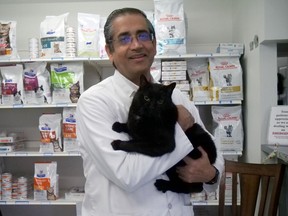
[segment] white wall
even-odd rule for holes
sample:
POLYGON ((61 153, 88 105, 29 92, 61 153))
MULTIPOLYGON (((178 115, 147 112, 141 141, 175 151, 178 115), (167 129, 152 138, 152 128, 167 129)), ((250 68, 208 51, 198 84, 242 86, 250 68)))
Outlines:
POLYGON ((260 71, 259 48, 250 51, 249 44, 253 39, 256 33, 261 38, 263 26, 264 25, 262 19, 263 11, 262 0, 256 0, 255 1, 245 0, 237 1, 233 1, 233 8, 236 10, 233 14, 233 41, 240 41, 245 44, 245 54, 242 60, 244 87, 244 104, 243 108, 245 133, 244 160, 258 162, 261 157, 260 151, 261 133, 260 127, 261 117, 259 110, 260 104, 260 75, 258 71, 260 71))
POLYGON ((265 35, 264 40, 277 40, 279 41, 284 40, 288 41, 288 29, 287 25, 288 17, 288 1, 286 0, 265 0, 265 10, 264 14, 265 22, 265 29, 264 31, 265 35))
POLYGON ((269 114, 271 106, 277 106, 277 41, 288 39, 287 24, 288 17, 287 16, 288 0, 256 0, 252 1, 248 0, 243 0, 239 1, 235 0, 232 7, 236 9, 233 19, 235 21, 233 29, 233 40, 244 42, 246 48, 243 60, 245 90, 244 111, 245 134, 246 138, 245 154, 243 160, 250 162, 261 162, 262 158, 261 151, 261 144, 267 144, 267 133, 269 121, 269 114), (260 44, 252 50, 249 49, 249 45, 253 40, 255 35, 258 35, 260 44))

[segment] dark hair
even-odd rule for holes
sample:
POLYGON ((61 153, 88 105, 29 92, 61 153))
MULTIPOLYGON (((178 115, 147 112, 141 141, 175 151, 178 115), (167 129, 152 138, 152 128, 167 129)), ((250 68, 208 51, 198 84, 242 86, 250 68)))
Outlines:
POLYGON ((136 14, 141 15, 145 18, 149 32, 152 34, 154 39, 156 38, 155 32, 154 28, 152 24, 144 12, 138 9, 134 8, 120 8, 122 9, 117 9, 111 12, 111 13, 107 18, 104 28, 104 32, 105 40, 106 44, 109 45, 109 48, 111 52, 114 50, 113 43, 112 45, 111 41, 113 38, 113 33, 114 35, 112 24, 114 20, 118 17, 129 14, 136 14))

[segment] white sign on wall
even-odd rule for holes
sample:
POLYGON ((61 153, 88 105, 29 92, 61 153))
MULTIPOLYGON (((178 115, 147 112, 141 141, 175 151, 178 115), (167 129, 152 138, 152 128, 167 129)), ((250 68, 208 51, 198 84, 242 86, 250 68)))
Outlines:
POLYGON ((270 119, 270 121, 268 133, 268 144, 273 144, 288 145, 288 106, 277 106, 271 108, 270 119))

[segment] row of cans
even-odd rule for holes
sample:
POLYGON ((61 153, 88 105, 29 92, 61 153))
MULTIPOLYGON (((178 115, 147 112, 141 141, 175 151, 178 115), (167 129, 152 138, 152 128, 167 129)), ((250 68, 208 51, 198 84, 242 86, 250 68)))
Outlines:
POLYGON ((0 186, 1 190, 0 191, 2 200, 21 199, 27 199, 28 193, 28 187, 27 178, 22 176, 17 178, 13 178, 12 174, 7 172, 8 173, 2 173, 0 176, 0 186))
POLYGON ((66 30, 66 56, 69 57, 75 57, 76 55, 76 40, 75 31, 73 27, 67 27, 66 30))

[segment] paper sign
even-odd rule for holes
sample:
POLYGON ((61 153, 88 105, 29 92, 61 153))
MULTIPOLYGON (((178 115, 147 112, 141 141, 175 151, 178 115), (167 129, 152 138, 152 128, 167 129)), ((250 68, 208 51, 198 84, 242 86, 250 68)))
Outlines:
POLYGON ((276 107, 272 107, 270 117, 270 121, 268 133, 268 144, 273 144, 288 145, 288 106, 278 106, 276 107))

